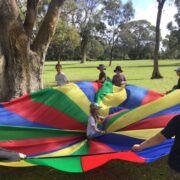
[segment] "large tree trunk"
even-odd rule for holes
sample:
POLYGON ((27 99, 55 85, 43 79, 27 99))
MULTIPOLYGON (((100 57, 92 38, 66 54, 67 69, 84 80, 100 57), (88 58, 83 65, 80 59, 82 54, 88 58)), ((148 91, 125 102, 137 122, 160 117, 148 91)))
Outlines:
POLYGON ((115 40, 115 30, 113 33, 112 44, 110 41, 109 43, 110 49, 109 62, 109 66, 111 66, 113 57, 113 53, 114 49, 115 41, 117 41, 118 36, 115 40))
POLYGON ((110 67, 112 63, 113 53, 114 47, 112 46, 110 50, 109 65, 110 67))
POLYGON ((4 95, 6 91, 5 80, 5 78, 3 78, 5 65, 5 60, 3 54, 2 56, 1 46, 0 49, 0 101, 4 95))
POLYGON ((83 40, 82 38, 81 45, 81 62, 79 63, 85 63, 87 59, 87 46, 88 40, 84 38, 83 40))
POLYGON ((0 0, 0 25, 0 72, 0 101, 6 101, 11 99, 33 91, 41 89, 43 87, 42 78, 43 67, 45 59, 46 52, 53 34, 58 20, 59 14, 59 8, 64 0, 52 0, 45 18, 35 39, 32 46, 30 45, 33 26, 36 18, 36 12, 37 8, 38 0, 28 0, 27 5, 27 13, 24 25, 20 18, 18 8, 15 0, 0 0))
POLYGON ((156 24, 156 40, 154 52, 153 71, 151 79, 156 79, 163 78, 160 73, 159 69, 158 60, 159 56, 159 52, 160 36, 160 26, 162 11, 164 4, 166 0, 157 0, 158 2, 158 10, 156 24))

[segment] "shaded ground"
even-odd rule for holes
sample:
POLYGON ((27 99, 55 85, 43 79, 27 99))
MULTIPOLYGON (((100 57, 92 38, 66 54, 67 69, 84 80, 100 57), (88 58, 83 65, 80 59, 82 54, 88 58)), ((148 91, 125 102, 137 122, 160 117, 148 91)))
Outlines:
MULTIPOLYGON (((84 173, 67 173, 48 167, 39 166, 35 167, 19 168, 14 168, 4 167, 0 166, 0 180, 66 180, 168 180, 167 173, 167 157, 160 160, 151 164, 139 164, 131 163, 123 161, 116 160, 109 162, 103 166, 91 171, 84 173)), ((139 61, 113 61, 111 67, 108 67, 108 61, 88 62, 84 64, 80 64, 79 62, 63 62, 63 70, 68 77, 69 77, 70 81, 82 80, 91 81, 98 79, 98 72, 96 67, 100 64, 104 63, 107 68, 106 72, 109 77, 112 77, 114 73, 113 71, 116 65, 121 65, 123 69, 129 84, 132 84, 147 88, 152 89, 159 92, 165 92, 171 88, 177 81, 177 77, 174 71, 175 67, 180 66, 180 61, 176 60, 160 61, 160 69, 161 73, 164 77, 164 79, 155 80, 151 80, 150 78, 153 70, 152 65, 153 64, 151 60, 143 60, 139 61)), ((54 77, 56 73, 54 66, 55 66, 56 62, 47 62, 45 66, 44 77, 44 82, 46 87, 53 86, 55 85, 54 77)))
POLYGON ((0 179, 3 180, 17 180, 15 179, 22 180, 62 180, 60 179, 67 180, 167 180, 167 158, 164 158, 152 164, 139 164, 116 160, 109 162, 103 166, 85 173, 68 173, 57 170, 52 168, 40 166, 35 167, 19 168, 0 167, 0 179))

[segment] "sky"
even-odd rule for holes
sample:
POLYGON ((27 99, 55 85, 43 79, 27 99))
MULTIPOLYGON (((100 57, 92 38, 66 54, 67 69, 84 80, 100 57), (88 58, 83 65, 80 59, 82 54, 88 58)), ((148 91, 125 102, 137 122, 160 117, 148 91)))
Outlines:
MULTIPOLYGON (((156 25, 157 9, 157 0, 131 0, 135 9, 135 15, 134 20, 146 19, 147 21, 151 22, 151 24, 155 26, 156 25)), ((174 19, 173 17, 176 12, 177 12, 176 7, 172 4, 170 5, 167 0, 164 6, 162 14, 160 29, 161 28, 162 37, 164 38, 169 32, 166 27, 167 27, 167 24, 174 19)), ((128 0, 123 0, 123 2, 126 2, 128 0)))

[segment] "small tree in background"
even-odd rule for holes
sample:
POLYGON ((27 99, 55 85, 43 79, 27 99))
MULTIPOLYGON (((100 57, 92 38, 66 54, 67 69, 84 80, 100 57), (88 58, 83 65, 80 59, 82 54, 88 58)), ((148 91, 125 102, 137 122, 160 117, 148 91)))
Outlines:
POLYGON ((104 33, 105 38, 106 38, 110 48, 109 53, 109 66, 111 66, 113 55, 113 53, 116 43, 118 43, 119 39, 119 35, 121 30, 120 27, 122 24, 128 22, 134 15, 134 11, 131 0, 130 2, 129 0, 126 4, 123 5, 121 1, 122 0, 104 0, 103 3, 104 8, 103 9, 102 11, 104 16, 104 21, 106 21, 108 25, 105 30, 104 33))

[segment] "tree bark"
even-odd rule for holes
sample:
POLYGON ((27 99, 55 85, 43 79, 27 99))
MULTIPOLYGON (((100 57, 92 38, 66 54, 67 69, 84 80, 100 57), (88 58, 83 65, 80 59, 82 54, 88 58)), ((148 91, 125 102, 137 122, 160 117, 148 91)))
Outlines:
POLYGON ((88 40, 86 39, 82 39, 81 44, 81 62, 79 63, 85 63, 87 59, 87 46, 88 40))
POLYGON ((39 0, 28 0, 27 3, 27 11, 25 20, 24 25, 25 30, 28 36, 31 37, 32 33, 32 32, 36 18, 37 14, 37 7, 39 0))
POLYGON ((52 0, 49 6, 48 11, 41 26, 37 36, 31 48, 30 44, 31 40, 30 38, 35 20, 36 10, 38 1, 34 0, 32 1, 28 1, 27 6, 31 10, 27 10, 27 14, 24 24, 20 18, 19 11, 15 0, 0 0, 0 25, 1 23, 0 30, 0 84, 0 101, 6 101, 11 99, 33 91, 41 89, 43 87, 42 78, 42 74, 45 57, 51 38, 55 30, 56 26, 59 16, 59 9, 62 4, 65 0, 52 0))
POLYGON ((113 54, 115 42, 117 39, 117 37, 115 40, 115 31, 113 31, 113 35, 112 42, 113 43, 109 42, 110 48, 111 46, 110 51, 109 62, 109 66, 111 66, 113 57, 113 54))
POLYGON ((154 52, 153 70, 152 76, 151 79, 158 79, 163 78, 161 74, 160 74, 158 61, 159 57, 159 52, 160 36, 160 26, 162 11, 164 4, 166 0, 157 0, 158 2, 158 10, 156 24, 156 40, 154 52))
POLYGON ((112 46, 110 50, 110 55, 109 62, 109 66, 111 66, 112 62, 113 54, 114 46, 112 46))

